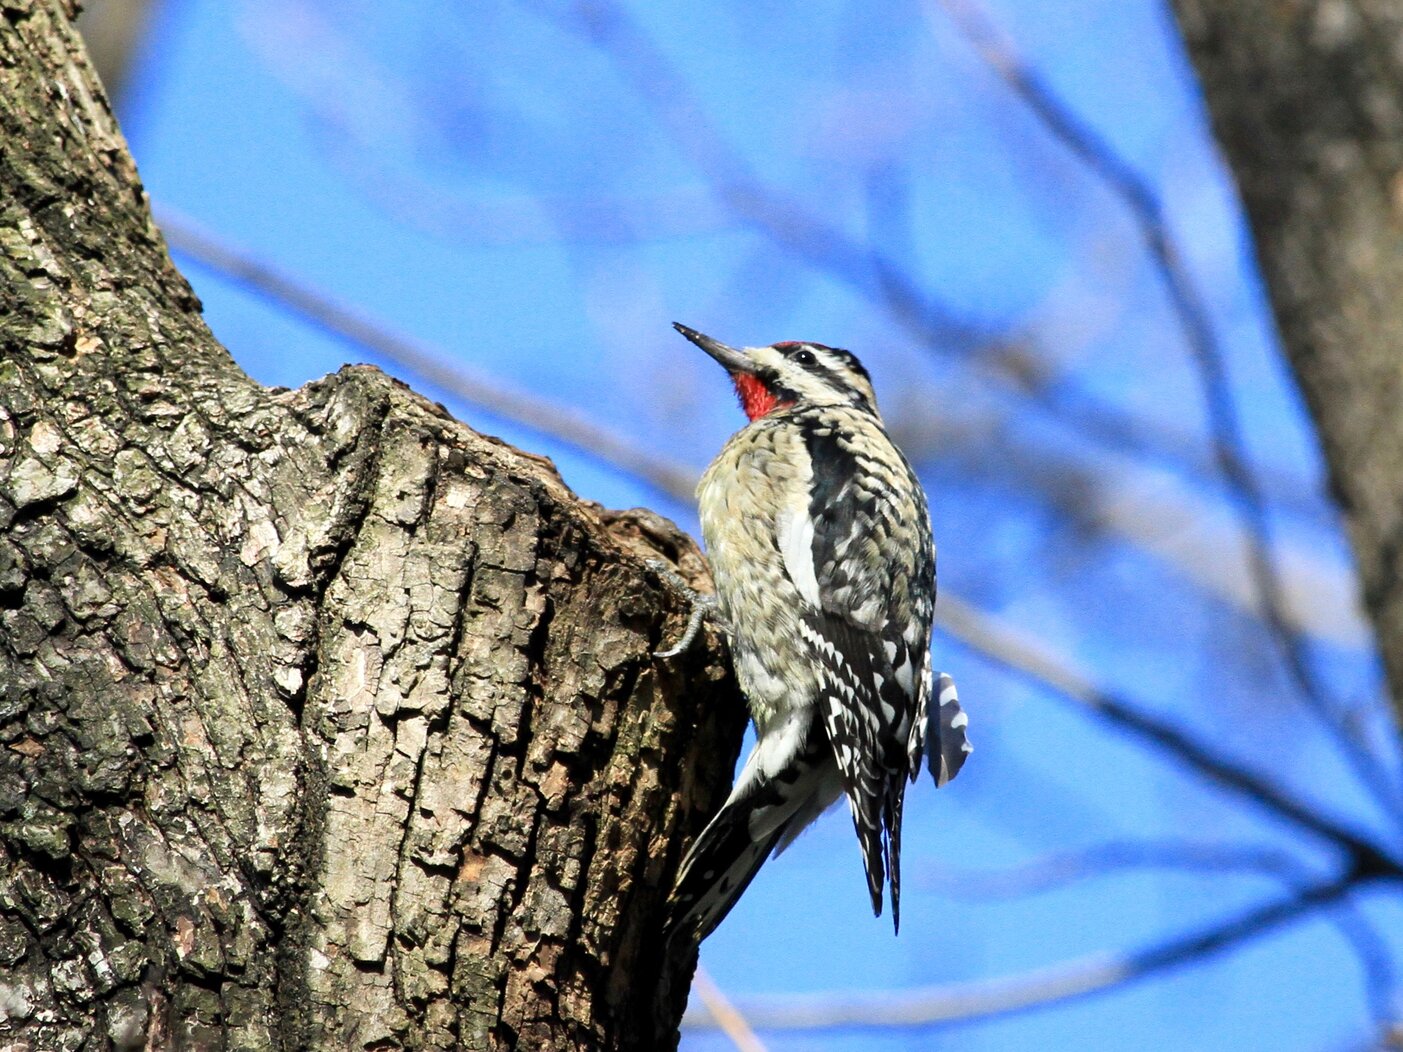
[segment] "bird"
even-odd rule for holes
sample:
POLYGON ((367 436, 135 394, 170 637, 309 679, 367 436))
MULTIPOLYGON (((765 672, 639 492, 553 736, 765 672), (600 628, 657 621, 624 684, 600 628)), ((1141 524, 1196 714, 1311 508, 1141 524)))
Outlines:
POLYGON ((828 807, 845 797, 856 829, 873 913, 880 917, 887 882, 895 932, 900 924, 900 837, 905 787, 919 772, 930 734, 929 766, 938 786, 957 775, 971 749, 954 681, 931 670, 929 639, 936 596, 936 555, 924 490, 884 427, 869 372, 850 351, 813 342, 787 341, 763 347, 735 348, 677 322, 673 327, 727 370, 748 422, 727 441, 696 487, 702 532, 715 586, 712 597, 686 590, 695 605, 682 641, 657 656, 671 658, 691 644, 705 616, 715 620, 724 635, 757 738, 726 802, 685 853, 669 901, 666 935, 699 944, 726 916, 766 859, 781 852, 828 807))

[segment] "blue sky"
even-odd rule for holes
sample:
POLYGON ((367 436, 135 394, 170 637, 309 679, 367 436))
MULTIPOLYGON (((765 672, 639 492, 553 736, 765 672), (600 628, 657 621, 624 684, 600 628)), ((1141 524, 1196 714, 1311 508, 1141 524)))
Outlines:
MULTIPOLYGON (((1200 376, 1132 217, 1114 191, 1064 147, 981 59, 944 4, 487 4, 164 0, 120 116, 154 202, 403 335, 698 472, 742 420, 720 371, 670 330, 673 319, 744 345, 803 337, 854 349, 872 370, 887 420, 926 482, 940 551, 941 587, 1349 825, 1398 839, 1398 822, 1373 801, 1295 690, 1243 592, 1237 515, 1212 470, 1200 376), (921 324, 894 308, 875 258, 921 297, 921 324), (1053 400, 1081 410, 1049 412, 1008 376, 1021 368, 1043 376, 1053 400), (1098 439, 1110 420, 1131 420, 1142 445, 1098 439)), ((981 876, 1116 839, 1279 850, 1314 872, 1332 857, 1291 830, 937 631, 935 662, 958 679, 977 751, 959 780, 937 794, 926 781, 907 798, 902 936, 870 917, 849 819, 835 813, 767 868, 702 953, 703 965, 730 997, 824 991, 901 991, 1010 976, 1204 927, 1281 892, 1261 873, 1130 868, 1040 893, 992 899, 981 876)), ((1156 2, 1098 0, 1048 4, 1007 0, 977 5, 1057 96, 1155 190, 1224 356, 1249 455, 1268 496, 1284 562, 1304 596, 1307 658, 1369 753, 1397 784, 1398 766, 1372 642, 1357 607, 1346 544, 1323 492, 1321 458, 1278 350, 1234 194, 1215 151, 1169 14, 1156 2)), ((1206 961, 1094 999, 954 1028, 762 1035, 772 1049, 1341 1049, 1366 1047, 1373 1029, 1357 955, 1323 914, 1206 961)), ((217 335, 256 380, 293 387, 369 356, 177 254, 217 335)), ((547 437, 403 376, 470 424, 553 458, 578 493, 611 506, 650 505, 696 532, 694 509, 547 437)), ((1403 947, 1399 898, 1360 897, 1357 909, 1397 954, 1403 947)), ((685 1050, 729 1048, 722 1036, 688 1032, 685 1050)))

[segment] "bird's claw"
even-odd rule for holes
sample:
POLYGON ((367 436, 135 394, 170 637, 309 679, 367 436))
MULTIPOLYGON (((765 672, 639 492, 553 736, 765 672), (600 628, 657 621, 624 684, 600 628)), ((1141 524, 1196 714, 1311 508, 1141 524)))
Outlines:
POLYGON ((681 655, 693 645, 700 632, 703 623, 709 618, 717 618, 715 596, 701 593, 689 586, 684 579, 665 563, 660 560, 648 560, 648 568, 683 594, 691 605, 690 615, 685 632, 677 644, 666 650, 655 651, 653 657, 660 659, 668 659, 681 655))

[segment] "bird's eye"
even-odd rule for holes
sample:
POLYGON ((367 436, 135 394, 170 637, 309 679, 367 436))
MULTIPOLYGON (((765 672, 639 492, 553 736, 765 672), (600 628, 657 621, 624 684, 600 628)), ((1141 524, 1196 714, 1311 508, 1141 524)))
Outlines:
POLYGON ((800 350, 793 355, 792 359, 795 363, 806 366, 816 363, 816 356, 810 350, 800 350))

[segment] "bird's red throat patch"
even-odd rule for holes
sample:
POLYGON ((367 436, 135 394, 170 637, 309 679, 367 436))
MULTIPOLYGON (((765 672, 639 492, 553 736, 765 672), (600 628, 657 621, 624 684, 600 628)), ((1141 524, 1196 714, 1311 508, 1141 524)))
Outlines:
POLYGON ((781 402, 778 396, 771 391, 764 382, 754 375, 746 373, 735 373, 732 378, 743 410, 752 422, 783 406, 793 405, 793 402, 781 402))

